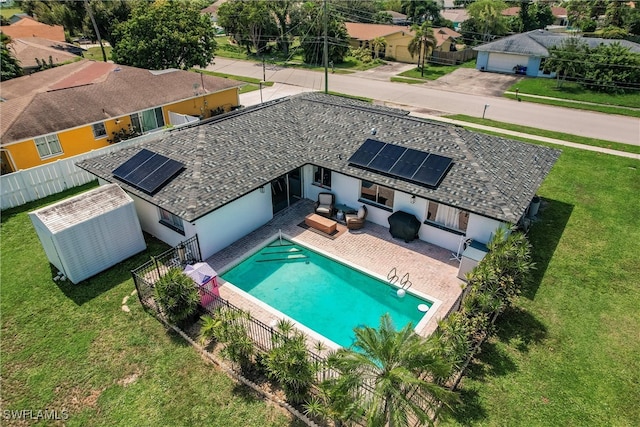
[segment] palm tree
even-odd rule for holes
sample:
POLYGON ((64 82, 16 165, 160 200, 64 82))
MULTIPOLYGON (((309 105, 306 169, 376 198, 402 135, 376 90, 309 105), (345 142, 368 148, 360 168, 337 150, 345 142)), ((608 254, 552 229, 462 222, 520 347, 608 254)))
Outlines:
POLYGON ((360 410, 354 411, 352 407, 349 414, 360 413, 366 417, 366 424, 373 427, 382 426, 400 427, 409 425, 409 416, 413 415, 422 423, 432 423, 430 416, 435 416, 439 403, 450 404, 455 398, 455 394, 430 379, 445 378, 450 371, 450 367, 438 356, 432 341, 424 339, 413 332, 413 327, 410 323, 400 331, 396 331, 389 315, 385 314, 381 317, 379 329, 366 326, 355 329, 356 339, 352 348, 339 350, 329 357, 329 363, 342 374, 334 382, 333 387, 343 396, 353 396, 353 401, 360 410))
POLYGON ((424 76, 424 65, 426 57, 435 47, 437 42, 431 26, 430 22, 426 21, 419 26, 415 25, 412 26, 412 31, 414 32, 414 36, 408 46, 409 52, 413 58, 418 53, 418 61, 417 66, 421 68, 421 75, 424 76))
POLYGON ((382 37, 377 37, 372 40, 372 46, 374 50, 374 54, 376 59, 380 57, 380 51, 385 51, 387 44, 386 40, 382 37))

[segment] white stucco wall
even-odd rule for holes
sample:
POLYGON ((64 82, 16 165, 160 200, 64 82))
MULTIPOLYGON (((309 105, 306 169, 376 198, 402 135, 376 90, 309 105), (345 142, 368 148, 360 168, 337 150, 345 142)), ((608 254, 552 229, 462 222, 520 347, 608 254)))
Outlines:
POLYGON ((195 227, 199 239, 202 258, 206 259, 222 249, 263 225, 273 218, 273 212, 270 185, 265 185, 265 191, 256 190, 233 202, 197 220, 195 227))
POLYGON ((500 227, 505 225, 505 223, 475 214, 470 214, 466 237, 486 244, 490 239, 495 230, 500 227))

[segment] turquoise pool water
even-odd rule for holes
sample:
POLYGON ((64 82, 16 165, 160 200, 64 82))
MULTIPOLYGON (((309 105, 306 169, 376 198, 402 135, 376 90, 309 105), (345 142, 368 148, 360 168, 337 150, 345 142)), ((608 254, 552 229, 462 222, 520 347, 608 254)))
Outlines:
POLYGON ((337 344, 346 347, 350 346, 354 339, 353 328, 363 325, 378 327, 381 315, 388 312, 398 330, 410 322, 415 327, 425 314, 417 309, 420 303, 431 307, 433 303, 409 293, 402 298, 396 296, 397 288, 302 246, 283 239, 280 246, 280 240, 276 240, 220 276, 228 282, 337 344))

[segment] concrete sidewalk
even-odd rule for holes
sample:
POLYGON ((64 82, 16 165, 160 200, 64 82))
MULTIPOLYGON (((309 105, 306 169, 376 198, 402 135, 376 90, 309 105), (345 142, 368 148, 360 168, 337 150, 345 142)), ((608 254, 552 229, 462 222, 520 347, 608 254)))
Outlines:
MULTIPOLYGON (((510 136, 515 136, 548 143, 560 145, 618 156, 640 160, 640 154, 631 153, 615 150, 581 144, 555 139, 544 137, 493 127, 450 119, 442 117, 417 112, 415 107, 399 104, 383 103, 388 106, 409 111, 411 116, 463 126, 478 129, 499 133, 510 136)), ((273 86, 262 88, 262 100, 265 102, 305 92, 309 92, 313 90, 311 89, 276 82, 273 86)), ((253 91, 240 95, 240 101, 242 105, 247 106, 261 104, 260 91, 253 91)))

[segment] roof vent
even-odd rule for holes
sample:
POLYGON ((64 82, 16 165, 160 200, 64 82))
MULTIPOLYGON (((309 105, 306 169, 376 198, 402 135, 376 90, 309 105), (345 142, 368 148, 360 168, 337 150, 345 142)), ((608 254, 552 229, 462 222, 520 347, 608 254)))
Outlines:
POLYGON ((376 128, 372 128, 370 132, 371 132, 371 135, 375 135, 377 134, 377 130, 376 128))

